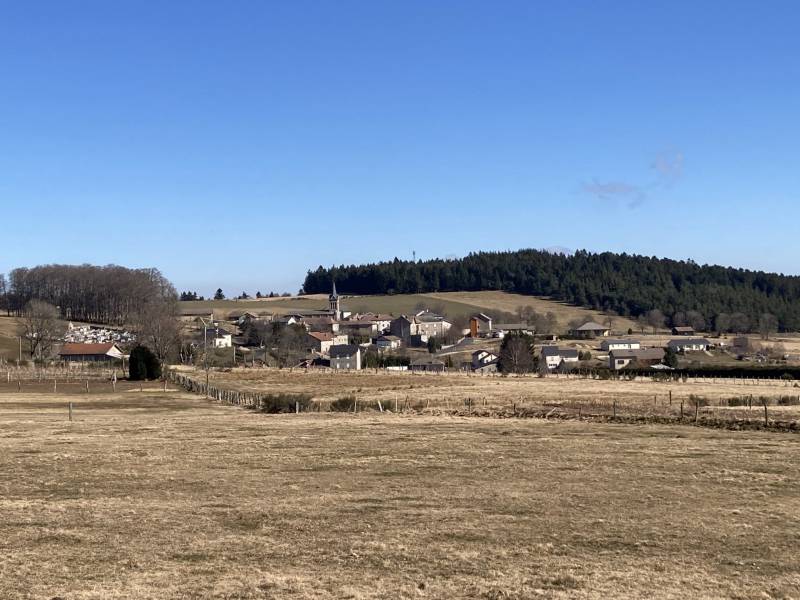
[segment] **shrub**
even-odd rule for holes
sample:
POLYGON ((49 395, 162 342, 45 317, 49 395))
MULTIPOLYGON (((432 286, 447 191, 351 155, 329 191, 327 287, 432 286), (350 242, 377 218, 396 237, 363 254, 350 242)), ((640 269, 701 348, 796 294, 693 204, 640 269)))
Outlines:
POLYGON ((337 399, 331 402, 330 406, 330 410, 336 412, 348 412, 353 410, 354 403, 356 402, 356 396, 351 394, 337 399))
POLYGON ((294 413, 298 403, 301 412, 306 412, 310 409, 312 404, 310 395, 306 394, 270 394, 260 399, 259 411, 271 414, 286 413, 294 413))
POLYGON ((709 401, 704 397, 693 394, 690 394, 689 401, 692 405, 696 406, 700 406, 700 407, 709 405, 709 401))
POLYGON ((153 380, 161 377, 161 365, 157 358, 149 348, 140 345, 133 348, 130 355, 129 362, 129 379, 134 381, 147 380, 153 380))
POLYGON ((794 380, 794 376, 792 374, 788 373, 783 373, 780 377, 781 380, 790 381, 794 380))

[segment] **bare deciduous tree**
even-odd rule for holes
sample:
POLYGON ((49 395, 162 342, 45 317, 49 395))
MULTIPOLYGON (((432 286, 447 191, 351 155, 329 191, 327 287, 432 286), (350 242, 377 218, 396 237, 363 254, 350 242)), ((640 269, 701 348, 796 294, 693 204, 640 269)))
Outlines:
POLYGON ((505 373, 529 373, 534 371, 536 367, 536 363, 534 359, 532 339, 528 336, 524 335, 509 335, 504 338, 499 355, 499 366, 501 371, 505 373))
POLYGON ((66 327, 64 323, 60 320, 57 308, 49 303, 37 300, 33 300, 27 303, 23 311, 23 316, 22 320, 25 337, 30 344, 31 354, 34 359, 44 359, 49 358, 53 345, 62 338, 66 327))
POLYGON ((768 340, 770 335, 771 334, 776 332, 778 328, 778 321, 776 317, 769 313, 764 313, 759 316, 758 325, 759 332, 764 340, 768 340))
POLYGON ((658 309, 653 309, 647 312, 646 317, 647 324, 653 329, 653 334, 657 333, 658 329, 664 327, 666 319, 662 311, 658 309))

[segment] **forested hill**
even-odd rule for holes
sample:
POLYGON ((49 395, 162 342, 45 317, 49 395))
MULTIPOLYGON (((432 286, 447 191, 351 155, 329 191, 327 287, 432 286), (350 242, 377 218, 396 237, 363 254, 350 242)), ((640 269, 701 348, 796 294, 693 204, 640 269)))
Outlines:
POLYGON ((625 316, 638 316, 652 310, 660 310, 669 317, 699 311, 710 327, 716 325, 719 330, 753 330, 765 314, 775 315, 782 330, 800 330, 800 277, 716 266, 701 266, 696 263, 624 254, 577 252, 573 255, 556 254, 545 251, 526 249, 517 251, 473 253, 461 259, 419 261, 415 262, 397 260, 373 264, 320 268, 308 272, 304 285, 305 293, 328 293, 334 279, 341 294, 392 294, 456 291, 498 290, 551 297, 585 307, 616 312, 625 316))

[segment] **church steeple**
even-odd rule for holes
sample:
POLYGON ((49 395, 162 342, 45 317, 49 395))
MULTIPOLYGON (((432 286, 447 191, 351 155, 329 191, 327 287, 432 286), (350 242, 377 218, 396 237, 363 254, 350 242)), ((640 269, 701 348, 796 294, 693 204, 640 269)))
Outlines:
POLYGON ((336 287, 335 280, 332 283, 332 291, 329 297, 329 310, 333 313, 333 317, 336 321, 341 319, 341 314, 339 296, 337 292, 336 287))

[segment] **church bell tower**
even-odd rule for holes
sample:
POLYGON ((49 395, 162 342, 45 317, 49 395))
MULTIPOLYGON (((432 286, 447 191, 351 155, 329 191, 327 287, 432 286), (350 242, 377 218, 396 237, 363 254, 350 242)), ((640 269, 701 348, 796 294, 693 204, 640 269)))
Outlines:
POLYGON ((337 321, 341 319, 341 313, 339 296, 336 289, 335 280, 332 285, 332 291, 329 297, 329 309, 333 314, 333 318, 337 321))

